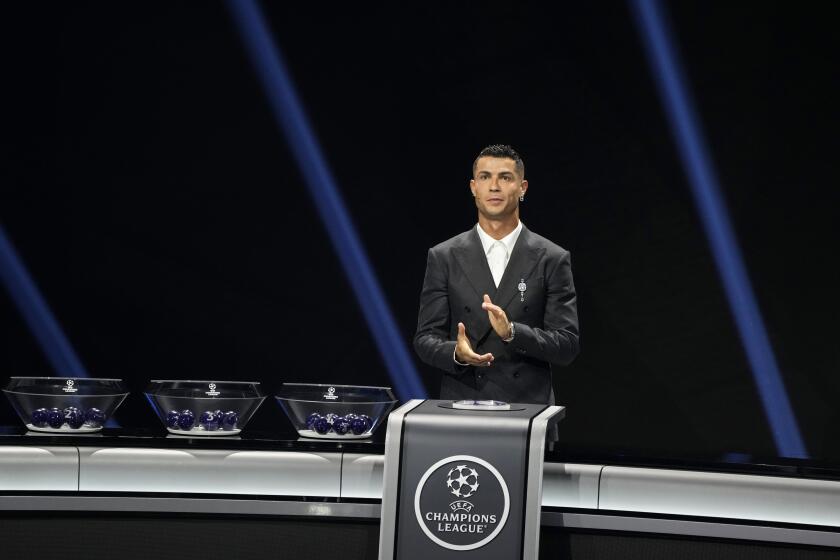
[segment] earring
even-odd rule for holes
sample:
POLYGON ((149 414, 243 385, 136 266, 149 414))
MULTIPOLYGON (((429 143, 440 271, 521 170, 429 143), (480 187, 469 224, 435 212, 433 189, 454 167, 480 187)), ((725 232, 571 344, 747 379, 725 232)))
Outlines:
POLYGON ((522 194, 519 198, 520 202, 523 202, 524 200, 524 194, 522 194))

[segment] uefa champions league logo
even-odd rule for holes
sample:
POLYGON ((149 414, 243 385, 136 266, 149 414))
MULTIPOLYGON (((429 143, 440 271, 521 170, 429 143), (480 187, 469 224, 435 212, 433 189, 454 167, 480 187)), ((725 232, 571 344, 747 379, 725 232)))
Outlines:
POLYGON ((509 514, 510 500, 508 487, 500 472, 490 463, 478 457, 463 455, 458 455, 442 459, 429 467, 419 481, 415 494, 414 506, 417 522, 427 537, 440 546, 455 551, 475 550, 494 540, 504 527, 509 514), (450 502, 453 496, 458 499, 450 502))
POLYGON ((217 384, 211 382, 208 386, 209 390, 205 392, 206 395, 211 396, 216 396, 220 395, 220 392, 216 391, 217 384))
POLYGON ((324 399, 329 400, 335 400, 339 398, 335 393, 336 393, 336 391, 335 387, 329 387, 326 393, 323 395, 324 399))
POLYGON ((468 467, 465 465, 458 465, 449 471, 447 476, 446 485, 451 493, 458 498, 467 498, 473 495, 477 491, 479 486, 478 479, 478 472, 473 468, 468 467))
POLYGON ((69 378, 66 382, 66 386, 62 388, 63 391, 69 393, 73 393, 78 391, 78 390, 75 386, 75 384, 74 380, 70 379, 69 378))

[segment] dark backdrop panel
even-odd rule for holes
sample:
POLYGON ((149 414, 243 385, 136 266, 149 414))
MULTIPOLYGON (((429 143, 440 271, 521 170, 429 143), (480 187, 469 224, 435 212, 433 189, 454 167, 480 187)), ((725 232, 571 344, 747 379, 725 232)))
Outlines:
POLYGON ((4 540, 4 552, 11 558, 37 557, 43 560, 61 559, 72 555, 90 557, 118 557, 126 559, 175 558, 186 560, 222 557, 232 560, 264 557, 275 558, 345 558, 349 560, 364 560, 378 558, 379 523, 353 520, 317 522, 292 518, 238 518, 159 515, 100 515, 95 514, 0 516, 0 528, 13 538, 4 540), (46 526, 61 526, 55 538, 42 538, 46 526))
MULTIPOLYGON (((117 556, 126 560, 154 558, 204 559, 210 556, 235 560, 261 557, 365 560, 378 558, 379 523, 354 520, 314 521, 291 518, 231 518, 220 516, 108 514, 82 513, 74 514, 0 515, 0 528, 4 533, 4 552, 11 558, 37 557, 41 560, 65 559, 69 556, 98 557, 117 556), (61 527, 54 538, 44 538, 44 527, 61 527)), ((753 560, 826 560, 839 558, 838 552, 828 548, 779 545, 769 543, 605 533, 569 533, 553 527, 542 527, 540 539, 540 557, 564 560, 682 558, 689 560, 722 559, 753 560)))
POLYGON ((607 560, 617 559, 626 560, 642 560, 664 558, 678 558, 689 560, 829 560, 838 558, 838 551, 827 548, 783 545, 758 542, 671 537, 654 535, 565 532, 556 528, 543 527, 541 531, 540 553, 541 557, 550 550, 553 558, 565 560, 586 560, 590 559, 607 560))
MULTIPOLYGON (((407 344, 411 343, 427 248, 476 222, 468 187, 472 158, 486 143, 511 142, 523 153, 531 187, 521 213, 527 226, 572 251, 583 335, 581 356, 555 379, 558 401, 570 408, 561 433, 566 444, 679 453, 774 455, 773 442, 629 12, 623 4, 588 6, 500 5, 471 8, 440 5, 324 7, 265 3, 266 13, 407 344)), ((157 5, 51 4, 3 10, 10 80, 5 107, 3 186, 0 219, 92 375, 125 377, 138 392, 151 377, 258 379, 272 391, 282 380, 390 384, 355 300, 222 3, 162 3, 157 5)), ((833 140, 834 57, 818 13, 702 3, 671 6, 671 21, 760 305, 809 449, 817 458, 838 458, 836 413, 838 352, 833 340, 837 280, 833 140)), ((0 300, 3 374, 49 374, 49 368, 5 294, 0 300)), ((134 396, 121 410, 120 421, 130 426, 156 422, 142 399, 134 396)), ((266 427, 282 421, 278 410, 264 406, 255 422, 266 427)), ((427 387, 434 394, 440 375, 417 362, 427 387)), ((15 422, 8 408, 0 407, 5 422, 15 422)))

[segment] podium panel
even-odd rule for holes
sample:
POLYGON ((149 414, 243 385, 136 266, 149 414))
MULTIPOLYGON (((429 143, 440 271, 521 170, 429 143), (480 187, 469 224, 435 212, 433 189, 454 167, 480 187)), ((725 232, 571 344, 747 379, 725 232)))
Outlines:
POLYGON ((537 557, 538 551, 544 443, 548 422, 562 417, 563 407, 513 403, 508 410, 466 410, 453 408, 451 401, 410 401, 390 416, 386 441, 385 474, 379 560, 452 559, 531 559, 537 557))

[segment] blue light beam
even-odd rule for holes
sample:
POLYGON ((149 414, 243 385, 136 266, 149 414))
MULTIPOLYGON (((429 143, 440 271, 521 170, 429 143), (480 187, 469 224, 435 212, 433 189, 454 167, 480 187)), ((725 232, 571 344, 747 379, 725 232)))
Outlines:
POLYGON ((251 0, 228 0, 227 5, 239 30, 243 42, 261 81, 274 115, 298 164, 310 193, 351 286, 399 397, 404 400, 412 398, 426 398, 426 392, 380 287, 346 208, 300 102, 278 47, 273 40, 267 24, 256 3, 251 0))
POLYGON ((62 377, 90 377, 26 269, 1 225, 0 227, 0 278, 13 301, 56 374, 62 377))
POLYGON ((663 17, 658 0, 629 0, 638 28, 678 149, 705 232, 739 333, 778 452, 783 456, 804 458, 808 456, 768 337, 728 215, 711 159, 707 151, 677 54, 666 21, 663 17))

